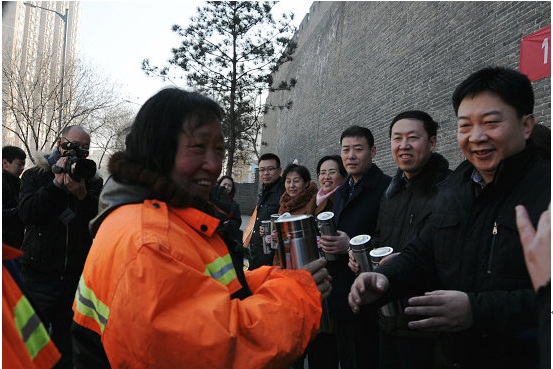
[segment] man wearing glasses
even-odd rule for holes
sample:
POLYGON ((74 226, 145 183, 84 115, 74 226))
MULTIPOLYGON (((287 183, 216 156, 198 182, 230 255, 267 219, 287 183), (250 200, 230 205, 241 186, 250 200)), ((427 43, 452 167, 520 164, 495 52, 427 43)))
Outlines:
POLYGON ((73 316, 72 306, 80 276, 92 241, 88 226, 89 221, 97 215, 99 196, 103 182, 99 176, 91 178, 78 178, 65 170, 61 171, 57 168, 66 168, 71 150, 66 149, 68 142, 84 151, 90 148, 90 136, 81 126, 68 126, 61 132, 61 136, 50 157, 38 157, 37 165, 23 173, 20 192, 19 214, 26 226, 22 249, 25 253, 20 260, 22 281, 28 296, 45 326, 50 329, 51 338, 62 355, 57 368, 73 368, 71 335, 70 330, 73 316))
POLYGON ((272 153, 267 153, 260 156, 258 164, 259 166, 259 174, 262 185, 258 195, 257 208, 257 215, 250 243, 250 249, 251 253, 250 260, 250 271, 263 265, 272 265, 274 250, 269 254, 263 254, 262 238, 259 234, 260 227, 263 220, 270 220, 270 215, 278 213, 280 198, 285 191, 284 182, 281 177, 282 171, 280 160, 278 156, 272 153))

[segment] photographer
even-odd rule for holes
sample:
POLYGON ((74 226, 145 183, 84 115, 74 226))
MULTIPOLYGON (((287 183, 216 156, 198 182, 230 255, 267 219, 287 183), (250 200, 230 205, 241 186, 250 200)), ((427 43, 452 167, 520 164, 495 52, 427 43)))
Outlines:
POLYGON ((71 309, 77 286, 92 240, 88 227, 89 221, 97 214, 99 193, 101 191, 103 180, 95 175, 96 164, 86 158, 90 144, 90 135, 80 126, 68 126, 61 133, 61 137, 49 158, 40 156, 36 166, 24 172, 21 183, 19 209, 19 214, 26 226, 22 249, 25 253, 20 262, 22 281, 28 295, 45 326, 50 329, 52 339, 62 355, 58 367, 73 368, 70 330, 73 313, 71 309))

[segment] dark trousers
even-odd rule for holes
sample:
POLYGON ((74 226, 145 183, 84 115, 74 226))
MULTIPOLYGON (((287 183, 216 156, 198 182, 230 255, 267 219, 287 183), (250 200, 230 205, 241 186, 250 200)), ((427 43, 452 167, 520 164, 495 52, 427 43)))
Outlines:
POLYGON ((380 332, 380 369, 427 369, 436 367, 435 360, 435 339, 419 337, 403 337, 387 333, 382 330, 380 332))
POLYGON ((339 369, 339 359, 336 335, 328 333, 320 332, 308 346, 306 350, 307 354, 308 364, 309 369, 339 369))
POLYGON ((379 358, 379 329, 377 321, 362 319, 355 321, 336 321, 336 334, 340 359, 340 369, 357 369, 378 368, 379 358))
POLYGON ((54 368, 73 368, 72 353, 72 349, 71 328, 73 316, 72 306, 79 279, 77 276, 67 277, 57 280, 51 280, 30 275, 24 271, 21 271, 21 278, 27 294, 47 330, 49 331, 52 340, 62 355, 60 360, 54 368))

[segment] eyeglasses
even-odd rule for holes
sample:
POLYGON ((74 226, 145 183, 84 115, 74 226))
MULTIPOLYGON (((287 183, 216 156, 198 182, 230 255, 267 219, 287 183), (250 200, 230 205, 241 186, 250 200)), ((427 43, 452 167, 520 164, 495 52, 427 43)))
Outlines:
POLYGON ((274 167, 269 167, 265 168, 259 168, 259 172, 262 173, 271 173, 273 172, 278 168, 274 167))
POLYGON ((327 176, 325 175, 333 176, 337 174, 339 172, 335 170, 329 170, 328 172, 324 170, 319 172, 319 176, 327 176))

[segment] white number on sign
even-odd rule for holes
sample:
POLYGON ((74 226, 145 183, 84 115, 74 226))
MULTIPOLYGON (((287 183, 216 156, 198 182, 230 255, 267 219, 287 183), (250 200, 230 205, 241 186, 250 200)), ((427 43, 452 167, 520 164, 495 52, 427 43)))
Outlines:
POLYGON ((544 39, 541 46, 542 46, 542 49, 544 49, 544 64, 547 64, 548 60, 548 38, 544 38, 544 39))

